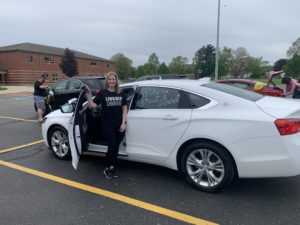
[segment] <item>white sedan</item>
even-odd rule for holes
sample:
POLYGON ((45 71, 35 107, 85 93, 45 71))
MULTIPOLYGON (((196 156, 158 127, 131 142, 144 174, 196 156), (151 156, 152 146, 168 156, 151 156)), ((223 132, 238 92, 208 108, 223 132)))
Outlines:
MULTIPOLYGON (((126 94, 129 107, 126 135, 120 146, 119 158, 158 165, 180 171, 189 182, 197 188, 203 191, 211 192, 219 190, 230 184, 234 177, 246 178, 294 176, 300 174, 300 103, 294 100, 266 96, 222 84, 207 81, 185 80, 150 80, 122 85, 122 89, 126 94)), ((42 126, 42 130, 44 141, 58 158, 63 159, 72 157, 73 166, 77 168, 80 155, 90 152, 106 153, 107 148, 100 129, 100 116, 97 111, 90 111, 84 103, 85 90, 83 89, 75 105, 73 100, 60 109, 49 114, 42 126)))

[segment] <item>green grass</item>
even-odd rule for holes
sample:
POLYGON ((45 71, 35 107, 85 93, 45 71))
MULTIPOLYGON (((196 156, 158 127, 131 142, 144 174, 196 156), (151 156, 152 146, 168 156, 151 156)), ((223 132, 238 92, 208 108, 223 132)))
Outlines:
POLYGON ((7 90, 7 88, 5 87, 1 87, 0 85, 0 91, 3 90, 7 90))

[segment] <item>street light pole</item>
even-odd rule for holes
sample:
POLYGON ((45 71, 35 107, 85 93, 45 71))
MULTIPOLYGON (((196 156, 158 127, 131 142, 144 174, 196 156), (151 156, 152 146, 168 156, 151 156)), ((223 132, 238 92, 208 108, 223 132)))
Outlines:
POLYGON ((219 33, 220 17, 220 1, 222 0, 218 0, 218 10, 217 25, 217 35, 216 48, 215 63, 215 80, 218 80, 218 75, 219 59, 219 33))

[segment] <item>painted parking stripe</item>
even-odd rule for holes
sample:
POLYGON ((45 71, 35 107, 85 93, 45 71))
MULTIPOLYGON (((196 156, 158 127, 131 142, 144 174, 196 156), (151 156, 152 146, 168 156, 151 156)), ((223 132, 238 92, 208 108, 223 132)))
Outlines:
POLYGON ((43 142, 43 140, 38 140, 40 141, 37 141, 26 144, 14 147, 3 150, 0 150, 0 154, 12 151, 19 150, 19 149, 27 147, 38 144, 43 142))
POLYGON ((116 200, 130 205, 150 211, 159 214, 178 220, 192 224, 203 225, 216 225, 216 223, 211 222, 195 217, 165 208, 155 205, 122 195, 101 189, 70 180, 59 177, 28 168, 19 165, 4 161, 0 160, 0 165, 2 165, 14 169, 30 174, 49 180, 69 186, 75 188, 92 193, 116 200))
POLYGON ((4 116, 0 116, 0 118, 5 119, 16 120, 20 121, 33 122, 39 122, 36 120, 32 120, 19 118, 9 117, 4 116))

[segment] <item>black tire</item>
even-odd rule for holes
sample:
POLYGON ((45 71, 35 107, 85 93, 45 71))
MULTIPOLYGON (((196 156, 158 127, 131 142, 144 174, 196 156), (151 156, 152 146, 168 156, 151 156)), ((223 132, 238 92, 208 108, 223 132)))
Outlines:
POLYGON ((60 126, 55 126, 57 127, 52 128, 49 133, 48 136, 48 141, 50 148, 55 156, 58 158, 63 160, 72 158, 71 157, 71 154, 68 137, 68 133, 66 129, 60 126))
POLYGON ((184 151, 180 160, 181 164, 181 171, 185 177, 193 186, 202 191, 209 192, 214 192, 219 191, 223 189, 229 185, 232 181, 235 174, 234 165, 231 158, 226 150, 221 146, 217 144, 210 142, 197 142, 189 145, 184 151))

